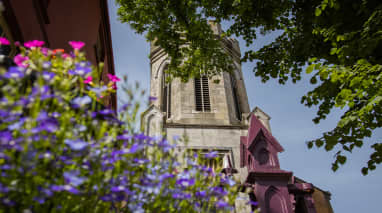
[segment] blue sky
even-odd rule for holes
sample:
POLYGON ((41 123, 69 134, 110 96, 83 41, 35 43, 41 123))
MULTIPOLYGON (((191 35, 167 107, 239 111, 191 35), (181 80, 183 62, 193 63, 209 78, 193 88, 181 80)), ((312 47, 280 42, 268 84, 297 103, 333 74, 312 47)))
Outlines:
MULTIPOLYGON (((366 140, 362 149, 354 150, 348 159, 346 165, 342 167, 335 173, 331 171, 331 163, 334 159, 334 152, 327 152, 322 149, 316 149, 308 150, 305 144, 306 141, 320 137, 323 132, 331 130, 337 123, 341 114, 341 110, 333 110, 326 120, 317 125, 312 122, 316 112, 317 108, 308 108, 300 103, 300 97, 313 88, 309 83, 309 75, 303 75, 301 81, 296 84, 290 82, 285 85, 279 85, 276 80, 271 80, 266 83, 261 83, 260 79, 254 76, 252 70, 255 63, 243 63, 242 68, 251 109, 258 106, 271 117, 271 128, 274 135, 285 149, 279 156, 282 169, 292 171, 298 177, 312 183, 322 189, 330 191, 332 195, 331 203, 336 213, 349 212, 381 212, 379 205, 381 201, 380 193, 382 189, 381 179, 382 175, 382 169, 379 165, 376 170, 367 176, 361 174, 360 170, 366 163, 372 150, 369 148, 372 141, 381 140, 382 136, 381 128, 375 132, 373 138, 366 140)), ((116 73, 119 77, 127 75, 130 83, 138 81, 144 90, 149 91, 150 71, 149 56, 149 44, 143 36, 134 33, 127 24, 121 24, 117 19, 117 8, 113 0, 109 0, 110 4, 109 8, 111 23, 112 38, 116 73)), ((259 38, 251 47, 245 47, 244 41, 239 38, 242 53, 249 49, 257 49, 272 41, 276 34, 272 34, 259 38)), ((118 99, 124 99, 124 95, 118 94, 118 99)))

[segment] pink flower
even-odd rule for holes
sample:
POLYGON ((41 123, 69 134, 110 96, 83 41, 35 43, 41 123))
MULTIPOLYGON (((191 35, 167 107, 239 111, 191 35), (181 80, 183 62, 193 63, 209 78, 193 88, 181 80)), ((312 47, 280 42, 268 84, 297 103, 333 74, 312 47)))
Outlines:
POLYGON ((49 49, 47 48, 42 48, 41 51, 45 56, 47 56, 49 52, 49 49))
POLYGON ((42 47, 45 43, 44 41, 34 40, 33 41, 29 41, 24 43, 24 46, 29 48, 36 47, 42 47))
POLYGON ((62 56, 62 58, 66 59, 66 58, 70 57, 70 55, 66 53, 63 53, 62 56))
POLYGON ((26 62, 24 61, 28 60, 30 59, 26 56, 23 56, 20 54, 19 54, 14 57, 14 61, 17 65, 18 66, 23 67, 27 67, 27 65, 22 62, 26 62))
POLYGON ((112 86, 112 89, 117 90, 117 87, 115 82, 112 86))
POLYGON ((0 37, 0 45, 10 45, 10 42, 4 37, 0 37))
POLYGON ((73 49, 78 50, 80 50, 85 44, 84 42, 78 41, 70 41, 69 43, 73 49))
POLYGON ((16 46, 20 46, 20 42, 18 41, 17 41, 13 44, 16 46))
POLYGON ((92 83, 92 79, 93 81, 92 76, 88 76, 84 81, 85 84, 89 84, 92 83))
POLYGON ((111 74, 107 74, 108 77, 110 81, 114 82, 118 82, 121 80, 116 76, 111 74))

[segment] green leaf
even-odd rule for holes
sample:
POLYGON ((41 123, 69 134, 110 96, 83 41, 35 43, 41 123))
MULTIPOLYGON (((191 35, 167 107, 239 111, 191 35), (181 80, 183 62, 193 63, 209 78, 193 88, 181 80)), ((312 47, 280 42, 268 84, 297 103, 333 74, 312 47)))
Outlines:
POLYGON ((309 74, 314 70, 314 66, 316 65, 312 64, 308 66, 306 70, 306 73, 309 74))
POLYGON ((346 157, 346 156, 339 155, 338 154, 337 159, 339 162, 339 163, 343 165, 344 164, 345 164, 347 158, 346 157))
POLYGON ((322 12, 322 11, 318 6, 315 10, 315 16, 320 16, 322 12))
POLYGON ((307 145, 310 150, 313 146, 313 142, 311 141, 310 140, 307 144, 307 145))
POLYGON ((337 48, 331 48, 330 53, 330 55, 332 55, 336 54, 337 50, 337 48))
POLYGON ((316 84, 317 82, 317 80, 316 76, 313 76, 310 80, 311 85, 312 84, 316 84))
POLYGON ((364 167, 363 167, 361 171, 364 176, 368 174, 368 168, 364 167))
POLYGON ((320 147, 325 143, 321 140, 317 140, 315 143, 317 147, 320 147))
POLYGON ((356 142, 355 140, 355 145, 358 147, 362 147, 363 143, 362 141, 358 140, 356 142))
POLYGON ((339 166, 338 165, 333 163, 332 165, 332 169, 334 172, 338 170, 339 166))

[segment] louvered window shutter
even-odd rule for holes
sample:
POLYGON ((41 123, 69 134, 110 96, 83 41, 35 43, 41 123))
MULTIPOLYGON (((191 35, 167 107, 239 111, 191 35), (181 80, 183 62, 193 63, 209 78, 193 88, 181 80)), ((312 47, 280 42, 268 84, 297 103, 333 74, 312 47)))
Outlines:
POLYGON ((208 78, 204 76, 200 77, 202 78, 198 78, 194 79, 195 93, 195 97, 196 111, 200 111, 207 112, 211 111, 210 101, 209 90, 208 82, 208 78))
POLYGON ((195 99, 196 107, 196 111, 203 111, 202 94, 200 78, 196 78, 194 82, 195 88, 195 99))

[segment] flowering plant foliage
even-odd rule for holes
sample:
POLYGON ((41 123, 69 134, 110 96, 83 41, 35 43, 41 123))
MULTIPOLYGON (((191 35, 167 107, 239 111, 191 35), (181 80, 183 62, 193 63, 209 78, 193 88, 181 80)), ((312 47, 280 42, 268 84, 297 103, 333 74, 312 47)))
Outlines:
POLYGON ((84 54, 78 50, 84 45, 80 42, 71 42, 74 52, 68 54, 61 50, 51 50, 43 47, 43 41, 31 41, 20 47, 20 54, 13 59, 18 66, 0 69, 0 212, 168 212, 195 212, 228 211, 232 209, 237 189, 233 180, 199 164, 202 158, 186 157, 183 163, 176 162, 178 158, 173 145, 163 137, 151 137, 128 130, 127 124, 118 119, 114 111, 103 107, 102 98, 115 91, 115 84, 119 78, 109 75, 110 83, 106 84, 99 81, 97 74, 102 67, 93 67, 86 59, 84 54))

